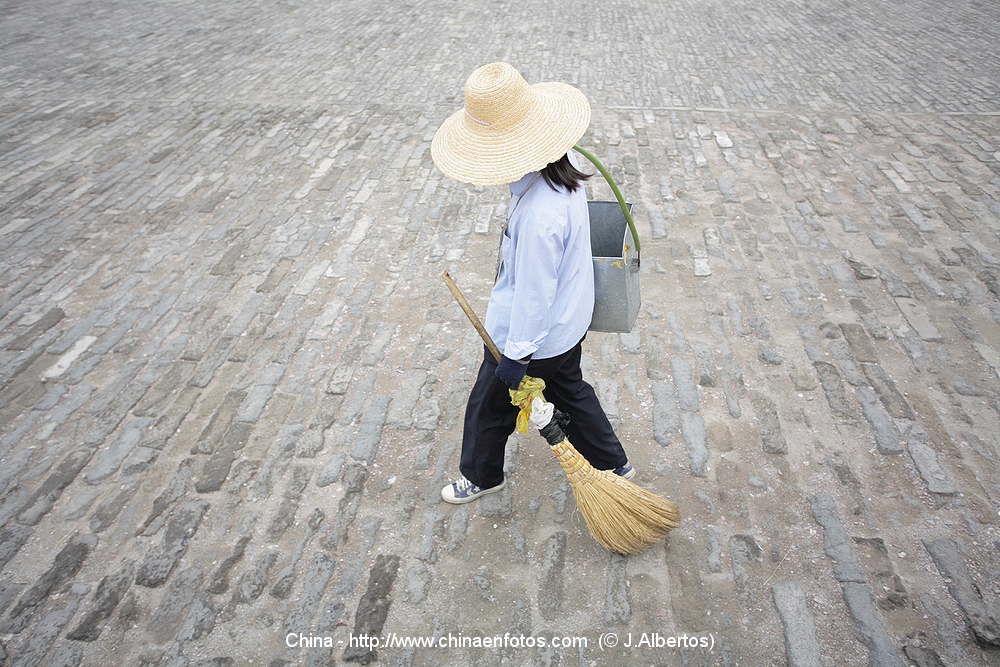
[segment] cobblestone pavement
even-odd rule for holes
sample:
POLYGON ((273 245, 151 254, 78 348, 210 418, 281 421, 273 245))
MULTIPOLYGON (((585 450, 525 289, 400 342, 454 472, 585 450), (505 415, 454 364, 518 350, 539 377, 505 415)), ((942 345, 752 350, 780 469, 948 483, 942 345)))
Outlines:
MULTIPOLYGON (((4 4, 0 24, 0 388, 0 663, 19 665, 312 665, 373 660, 382 664, 996 665, 1000 641, 1000 443, 1000 101, 1000 5, 993 2, 592 2, 114 2, 37 0, 4 4), (483 314, 506 189, 462 186, 433 169, 428 145, 438 123, 461 104, 461 83, 476 66, 498 59, 514 63, 529 81, 564 80, 579 86, 593 101, 593 123, 583 142, 608 163, 636 208, 644 240, 643 305, 636 332, 588 335, 583 365, 639 471, 637 482, 679 501, 686 520, 665 545, 628 559, 606 553, 588 536, 562 476, 537 434, 510 438, 507 490, 467 507, 443 506, 437 491, 456 472, 464 403, 481 356, 479 341, 438 277, 448 267, 483 314), (586 636, 587 648, 428 649, 347 647, 350 632, 413 637, 436 634, 586 636), (713 635, 713 649, 599 648, 601 632, 630 633, 713 635), (333 638, 333 647, 286 647, 287 632, 333 638)), ((593 199, 610 198, 598 176, 589 187, 593 199)))

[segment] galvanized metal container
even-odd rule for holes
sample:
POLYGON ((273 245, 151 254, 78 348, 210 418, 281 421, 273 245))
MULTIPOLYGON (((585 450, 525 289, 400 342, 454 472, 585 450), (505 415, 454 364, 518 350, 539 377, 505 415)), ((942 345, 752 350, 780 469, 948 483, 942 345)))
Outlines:
POLYGON ((604 201, 588 201, 595 284, 595 304, 590 330, 604 332, 627 333, 631 331, 635 323, 640 305, 639 270, 640 266, 640 240, 631 214, 632 204, 627 203, 614 179, 597 157, 576 144, 573 149, 593 163, 608 183, 616 198, 616 202, 604 201))
POLYGON ((631 331, 636 321, 641 301, 639 280, 640 258, 625 215, 624 205, 631 216, 633 204, 617 201, 588 201, 595 287, 595 300, 593 316, 589 331, 627 333, 631 331))

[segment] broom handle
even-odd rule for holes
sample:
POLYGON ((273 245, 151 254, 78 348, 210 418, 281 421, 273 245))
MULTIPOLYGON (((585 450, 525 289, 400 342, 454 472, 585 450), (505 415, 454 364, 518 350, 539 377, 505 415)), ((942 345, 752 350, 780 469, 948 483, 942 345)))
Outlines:
MULTIPOLYGON (((453 296, 477 331, 499 364, 501 354, 480 320, 447 270, 444 270, 442 276, 453 296)), ((568 421, 568 417, 558 409, 554 409, 553 417, 548 426, 556 424, 563 428, 568 421)), ((566 439, 563 434, 561 439, 566 439)), ((546 436, 547 441, 550 436, 546 436)))
POLYGON ((447 270, 441 274, 452 294, 472 324, 480 335, 486 345, 498 363, 501 358, 501 354, 489 334, 476 314, 447 270))

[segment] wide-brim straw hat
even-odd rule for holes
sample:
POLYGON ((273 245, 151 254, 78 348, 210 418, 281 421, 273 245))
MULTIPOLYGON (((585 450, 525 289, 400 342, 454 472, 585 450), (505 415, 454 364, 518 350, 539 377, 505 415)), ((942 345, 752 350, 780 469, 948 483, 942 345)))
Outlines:
POLYGON ((464 107, 450 115, 436 131, 431 144, 431 156, 434 163, 445 175, 462 182, 484 186, 515 182, 527 173, 539 170, 561 158, 581 139, 590 124, 591 108, 586 96, 576 88, 563 82, 544 82, 529 85, 513 66, 504 62, 494 62, 479 67, 468 78, 464 86, 464 107))

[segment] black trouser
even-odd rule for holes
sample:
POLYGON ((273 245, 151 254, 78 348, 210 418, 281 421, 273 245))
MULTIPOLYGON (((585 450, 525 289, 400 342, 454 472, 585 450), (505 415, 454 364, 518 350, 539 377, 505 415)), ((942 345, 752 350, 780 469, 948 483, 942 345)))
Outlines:
MULTIPOLYGON (((570 442, 597 469, 618 468, 627 462, 627 457, 591 385, 583 380, 580 365, 582 345, 586 333, 579 343, 565 353, 546 359, 531 360, 527 368, 527 375, 542 378, 545 382, 544 398, 569 415, 571 420, 565 432, 570 442)), ((515 428, 518 408, 511 404, 509 390, 494 374, 497 364, 484 344, 484 358, 466 407, 460 469, 465 477, 481 488, 496 486, 504 480, 503 464, 506 441, 515 428)), ((546 447, 545 441, 538 435, 537 446, 546 447)))

